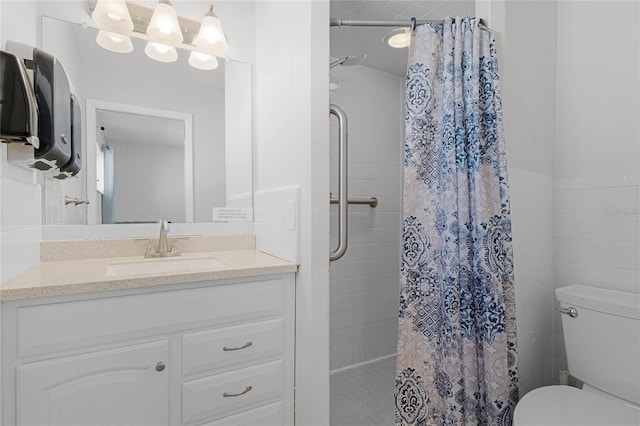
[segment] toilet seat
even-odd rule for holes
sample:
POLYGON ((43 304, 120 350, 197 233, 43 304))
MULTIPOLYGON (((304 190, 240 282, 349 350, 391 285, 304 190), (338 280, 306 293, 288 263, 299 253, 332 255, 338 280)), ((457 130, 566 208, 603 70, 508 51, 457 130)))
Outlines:
POLYGON ((616 401, 569 386, 548 386, 533 390, 524 396, 516 406, 514 413, 513 426, 636 426, 640 425, 640 410, 620 401, 616 401))

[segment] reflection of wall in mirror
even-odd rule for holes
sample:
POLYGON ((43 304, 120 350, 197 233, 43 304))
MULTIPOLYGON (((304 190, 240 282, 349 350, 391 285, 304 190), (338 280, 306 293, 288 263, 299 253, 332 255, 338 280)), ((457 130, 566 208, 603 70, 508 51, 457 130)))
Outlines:
MULTIPOLYGON (((44 222, 48 224, 82 224, 87 222, 86 214, 87 210, 86 205, 64 204, 64 197, 67 196, 84 200, 86 192, 86 149, 82 149, 82 160, 83 167, 78 175, 61 181, 50 176, 45 178, 44 191, 44 222)), ((84 115, 85 108, 84 83, 82 77, 82 69, 83 65, 76 40, 69 25, 65 26, 55 24, 59 22, 43 18, 42 23, 43 34, 49 34, 53 36, 45 38, 43 47, 45 51, 55 52, 56 59, 62 63, 69 78, 72 92, 75 93, 80 102, 81 111, 84 115), (51 26, 56 26, 53 32, 51 26)), ((82 139, 86 140, 86 126, 82 126, 82 139)))
POLYGON ((184 196, 184 163, 174 160, 184 156, 184 151, 181 147, 173 146, 160 146, 151 151, 145 145, 124 140, 116 140, 110 139, 109 144, 114 149, 115 181, 114 196, 115 206, 114 223, 143 222, 155 222, 160 218, 173 222, 181 223, 185 222, 184 196), (135 181, 135 186, 129 183, 135 181))

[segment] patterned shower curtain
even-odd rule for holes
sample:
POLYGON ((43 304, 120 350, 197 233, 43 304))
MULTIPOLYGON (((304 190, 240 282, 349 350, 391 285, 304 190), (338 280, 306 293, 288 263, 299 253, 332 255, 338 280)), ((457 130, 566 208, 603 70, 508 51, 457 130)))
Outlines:
POLYGON ((468 18, 446 19, 442 23, 417 26, 412 37, 406 83, 406 136, 404 178, 404 204, 399 329, 395 396, 397 425, 509 425, 518 398, 516 358, 515 312, 510 213, 496 53, 492 32, 473 18, 468 18))

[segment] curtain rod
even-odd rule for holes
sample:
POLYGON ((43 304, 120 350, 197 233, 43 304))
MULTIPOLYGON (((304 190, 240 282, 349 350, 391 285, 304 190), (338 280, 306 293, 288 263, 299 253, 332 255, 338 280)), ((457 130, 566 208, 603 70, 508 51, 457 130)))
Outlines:
MULTIPOLYGON (((408 27, 412 28, 416 25, 420 25, 429 23, 442 24, 443 20, 415 20, 415 18, 411 18, 410 20, 391 20, 387 21, 377 20, 352 20, 337 18, 330 18, 330 26, 333 27, 349 26, 354 27, 408 27)), ((480 19, 480 24, 484 26, 484 20, 480 19)))
POLYGON ((390 20, 389 21, 373 20, 350 20, 338 18, 330 18, 330 27, 338 26, 367 27, 411 27, 414 25, 421 25, 427 23, 442 23, 442 20, 398 20, 394 21, 390 20))

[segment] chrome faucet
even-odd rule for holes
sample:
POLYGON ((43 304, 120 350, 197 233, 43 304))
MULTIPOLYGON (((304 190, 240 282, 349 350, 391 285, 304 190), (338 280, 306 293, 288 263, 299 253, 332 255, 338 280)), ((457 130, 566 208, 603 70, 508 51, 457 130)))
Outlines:
POLYGON ((168 241, 169 226, 167 220, 160 220, 160 232, 158 242, 157 253, 163 254, 168 252, 168 241))
POLYGON ((177 256, 181 254, 175 250, 175 240, 170 241, 168 238, 168 234, 170 230, 168 221, 164 220, 160 220, 160 232, 157 246, 155 251, 152 251, 152 248, 154 241, 153 239, 150 240, 145 257, 164 257, 177 256))

